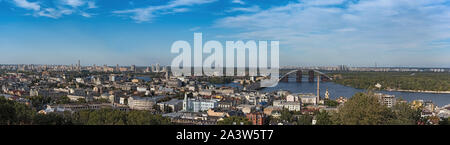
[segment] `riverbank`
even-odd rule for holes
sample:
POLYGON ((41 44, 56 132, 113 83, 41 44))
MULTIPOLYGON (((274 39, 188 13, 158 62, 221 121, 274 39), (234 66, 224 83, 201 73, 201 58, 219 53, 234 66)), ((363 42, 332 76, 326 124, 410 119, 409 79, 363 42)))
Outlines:
MULTIPOLYGON (((440 106, 444 106, 450 104, 450 93, 441 93, 443 92, 435 93, 414 92, 398 91, 393 91, 381 90, 376 92, 392 95, 395 95, 396 97, 410 102, 416 100, 423 100, 432 101, 435 105, 440 106)), ((323 97, 327 90, 328 89, 330 99, 336 100, 341 96, 348 98, 352 97, 355 93, 367 91, 364 89, 359 89, 343 85, 337 84, 333 82, 320 82, 320 93, 323 97)), ((285 90, 289 91, 293 93, 317 93, 317 83, 297 83, 294 79, 289 82, 280 82, 277 86, 273 87, 263 88, 260 92, 272 92, 281 90, 285 90)), ((309 82, 306 77, 303 82, 309 82)))
POLYGON ((362 88, 364 89, 377 87, 385 91, 391 91, 419 93, 436 94, 450 94, 450 73, 446 72, 444 73, 422 72, 362 72, 343 72, 334 74, 335 78, 337 78, 332 81, 341 85, 350 86, 356 88, 362 88))
POLYGON ((440 94, 450 94, 450 91, 435 91, 419 90, 410 90, 394 89, 385 89, 386 91, 390 91, 390 92, 394 91, 401 92, 406 92, 421 93, 425 93, 440 94))

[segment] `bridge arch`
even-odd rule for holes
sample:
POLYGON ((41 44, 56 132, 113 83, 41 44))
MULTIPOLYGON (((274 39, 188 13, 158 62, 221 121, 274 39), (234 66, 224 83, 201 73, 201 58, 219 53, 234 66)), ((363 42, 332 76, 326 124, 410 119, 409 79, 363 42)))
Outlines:
MULTIPOLYGON (((287 77, 291 74, 301 71, 309 71, 309 69, 296 69, 298 70, 294 70, 290 71, 282 76, 278 79, 278 82, 287 77)), ((317 70, 311 70, 315 72, 315 73, 319 73, 317 74, 324 76, 329 79, 332 80, 333 80, 332 77, 331 77, 324 73, 317 70)))

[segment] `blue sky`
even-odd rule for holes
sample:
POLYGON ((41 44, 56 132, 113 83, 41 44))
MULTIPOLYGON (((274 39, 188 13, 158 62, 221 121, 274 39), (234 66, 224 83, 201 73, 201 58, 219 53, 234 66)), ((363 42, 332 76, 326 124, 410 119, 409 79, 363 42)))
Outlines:
POLYGON ((224 45, 226 40, 280 40, 280 64, 302 66, 331 66, 343 64, 354 66, 372 66, 376 63, 380 66, 450 67, 450 0, 281 0, 0 0, 0 49, 1 53, 0 64, 74 64, 80 58, 83 65, 102 64, 116 65, 149 65, 154 63, 169 64, 176 55, 169 52, 173 42, 179 40, 192 41, 194 32, 202 32, 204 41, 211 40, 220 40, 224 45))

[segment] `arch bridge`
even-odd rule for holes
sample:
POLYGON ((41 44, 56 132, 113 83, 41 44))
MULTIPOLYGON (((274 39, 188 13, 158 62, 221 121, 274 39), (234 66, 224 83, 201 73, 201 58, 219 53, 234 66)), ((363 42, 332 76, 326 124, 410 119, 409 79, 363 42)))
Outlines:
POLYGON ((297 69, 288 72, 283 75, 281 75, 278 81, 284 82, 288 82, 288 79, 290 75, 296 73, 296 82, 297 82, 301 83, 302 81, 303 76, 303 72, 308 72, 308 77, 309 75, 308 81, 310 82, 314 82, 314 78, 316 73, 318 77, 318 78, 323 81, 333 80, 333 78, 324 73, 317 70, 307 69, 297 69))

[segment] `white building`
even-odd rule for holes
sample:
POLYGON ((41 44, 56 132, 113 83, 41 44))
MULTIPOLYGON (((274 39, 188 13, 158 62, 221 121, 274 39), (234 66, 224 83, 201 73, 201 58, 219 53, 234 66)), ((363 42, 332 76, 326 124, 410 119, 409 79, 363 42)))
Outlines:
POLYGON ((318 104, 317 96, 313 94, 298 94, 298 96, 300 99, 300 101, 304 104, 318 104))
POLYGON ((185 94, 185 97, 183 103, 183 111, 194 112, 206 111, 209 109, 211 109, 217 107, 218 104, 216 99, 212 99, 208 100, 204 99, 189 99, 187 98, 187 94, 185 94))
POLYGON ((379 102, 384 105, 385 105, 390 108, 391 107, 393 107, 395 105, 396 101, 396 99, 394 95, 391 95, 379 93, 375 93, 375 96, 378 97, 379 102))
POLYGON ((144 92, 148 91, 148 88, 144 86, 140 86, 135 89, 139 92, 144 92))
POLYGON ((289 102, 299 102, 300 101, 298 96, 296 95, 289 95, 286 97, 286 101, 289 102))
POLYGON ((285 108, 289 110, 290 111, 301 111, 301 102, 290 102, 282 100, 275 100, 277 101, 273 101, 273 106, 276 107, 285 108))
POLYGON ((155 105, 157 101, 163 98, 164 96, 146 97, 133 96, 128 98, 128 107, 129 105, 130 109, 139 110, 153 110, 153 106, 155 105))

